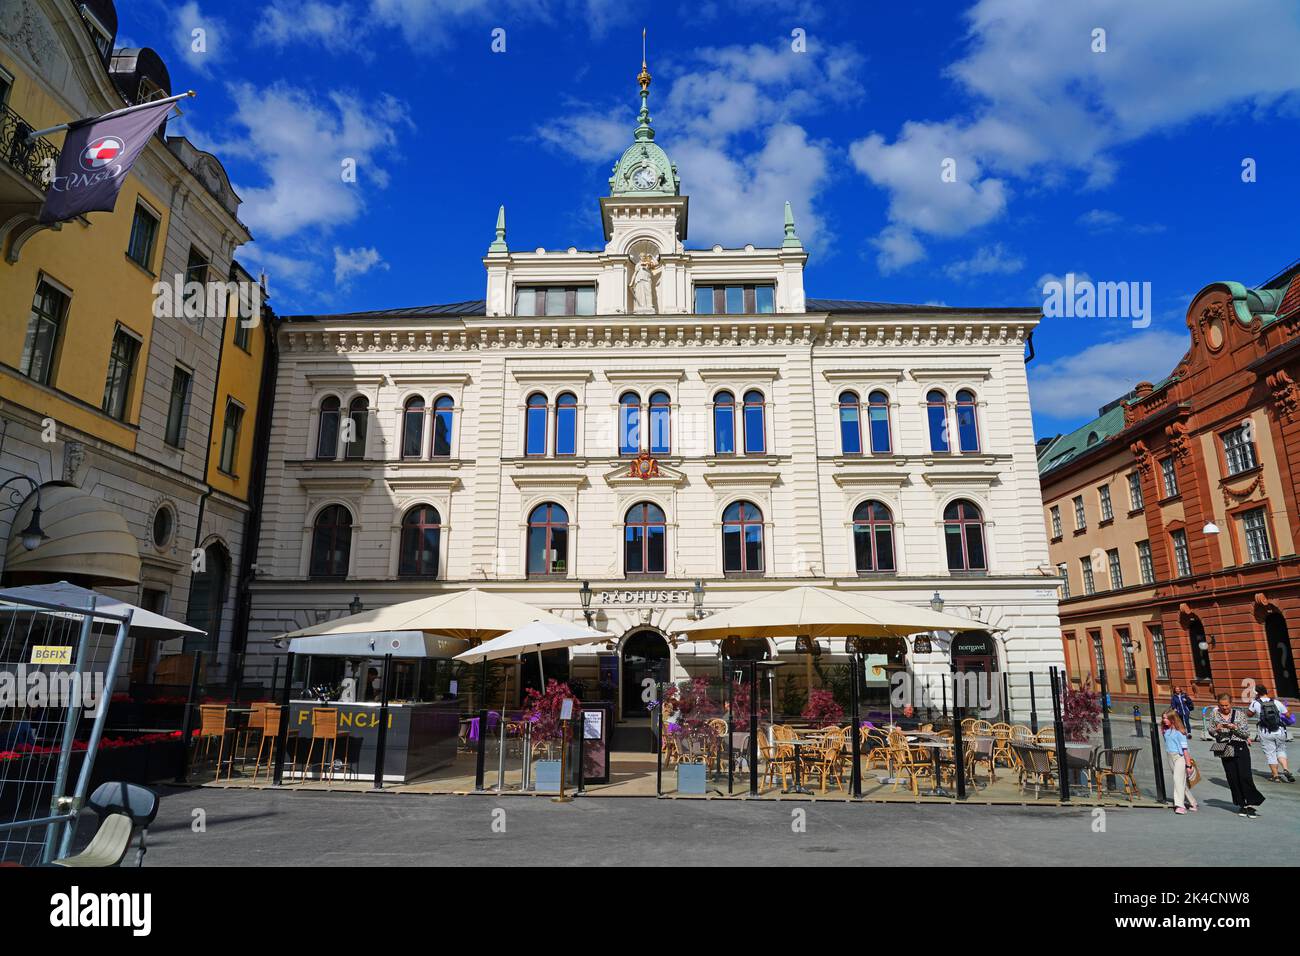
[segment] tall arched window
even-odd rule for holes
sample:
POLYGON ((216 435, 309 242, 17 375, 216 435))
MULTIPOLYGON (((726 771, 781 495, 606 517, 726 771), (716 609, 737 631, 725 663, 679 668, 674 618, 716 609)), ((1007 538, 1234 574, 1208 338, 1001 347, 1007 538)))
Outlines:
POLYGON ((359 460, 365 458, 369 412, 368 398, 358 395, 353 398, 349 404, 348 415, 352 425, 352 436, 345 448, 344 458, 351 460, 359 460))
POLYGON ((525 442, 525 454, 529 456, 545 456, 547 449, 547 427, 548 409, 546 396, 541 393, 532 393, 526 401, 525 442))
POLYGON ((620 455, 637 455, 640 451, 640 428, 641 408, 639 396, 634 392, 626 392, 619 398, 618 423, 618 446, 620 455))
POLYGON ((431 453, 431 457, 450 457, 452 452, 452 438, 454 423, 454 399, 450 396, 444 395, 437 398, 434 404, 433 429, 431 453))
POLYGON ((870 500, 860 504, 855 510, 853 516, 853 534, 856 570, 860 573, 877 572, 891 572, 895 570, 892 512, 888 507, 879 501, 870 500))
POLYGON ((407 400, 404 407, 403 416, 401 457, 406 458, 420 458, 422 451, 424 418, 425 414, 425 404, 423 398, 416 395, 407 400))
POLYGON ((573 394, 565 392, 558 396, 556 401, 555 452, 556 456, 576 456, 577 410, 577 399, 573 394))
POLYGON ((332 460, 337 457, 341 402, 337 396, 328 396, 321 401, 318 426, 318 438, 316 456, 317 460, 332 460))
POLYGON ((763 394, 755 389, 745 393, 744 400, 744 445, 746 453, 762 453, 766 451, 765 436, 765 403, 763 394))
POLYGON ((316 517, 313 528, 310 562, 310 574, 314 577, 345 577, 348 570, 352 530, 352 519, 348 510, 340 505, 331 505, 321 510, 316 517))
POLYGON ((669 455, 671 447, 671 402, 668 393, 661 391, 651 394, 649 406, 649 449, 652 454, 669 455))
POLYGON ((529 514, 527 534, 527 574, 532 575, 562 575, 566 573, 568 545, 568 518, 566 510, 557 504, 547 502, 538 506, 529 514))
POLYGON ((625 514, 625 574, 664 574, 666 570, 666 520, 663 510, 653 503, 637 503, 625 514))
POLYGON ((984 525, 980 509, 970 501, 959 499, 948 505, 944 512, 944 532, 948 566, 950 571, 982 571, 987 569, 987 562, 985 544, 984 525))
POLYGON ((957 392, 955 409, 960 451, 964 453, 972 453, 979 452, 980 445, 977 415, 977 404, 974 392, 968 389, 963 389, 957 392))
POLYGON ((946 453, 950 452, 950 443, 948 429, 946 397, 942 391, 932 389, 927 395, 927 412, 931 452, 946 453))
POLYGON ((183 644, 185 652, 201 651, 213 652, 217 650, 220 636, 226 592, 229 585, 231 564, 229 553, 221 543, 215 542, 203 549, 204 559, 203 570, 191 575, 185 623, 206 632, 203 634, 186 634, 183 644))
POLYGON ((859 397, 855 392, 845 391, 839 395, 839 411, 841 450, 843 455, 858 455, 862 453, 861 410, 859 397))
POLYGON ((421 505, 409 510, 403 518, 399 552, 399 574, 406 576, 436 577, 439 569, 441 523, 439 512, 431 506, 421 505))
POLYGON ((737 574, 748 573, 763 573, 763 527, 761 511, 753 504, 747 501, 739 501, 728 506, 723 515, 723 548, 724 572, 737 574))
POLYGON ((889 454, 892 450, 891 428, 889 414, 889 396, 885 391, 877 390, 870 393, 869 397, 868 416, 871 452, 878 454, 889 454))
POLYGON ((720 391, 714 398, 713 411, 714 433, 714 452, 718 455, 727 455, 734 454, 736 449, 735 436, 735 400, 731 391, 720 391))

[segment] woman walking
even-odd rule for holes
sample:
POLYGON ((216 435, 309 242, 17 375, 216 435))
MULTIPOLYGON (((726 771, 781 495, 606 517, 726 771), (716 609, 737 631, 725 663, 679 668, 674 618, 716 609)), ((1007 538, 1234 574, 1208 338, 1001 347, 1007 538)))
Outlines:
POLYGON ((1210 750, 1220 758, 1231 792, 1231 797, 1239 816, 1255 819, 1257 808, 1265 799, 1253 782, 1249 754, 1249 725, 1246 713, 1232 705, 1230 694, 1224 693, 1218 696, 1218 706, 1211 711, 1209 717, 1210 733, 1214 741, 1210 750))
POLYGON ((1162 726, 1164 747, 1171 759, 1174 788, 1173 798, 1175 813, 1182 815, 1189 809, 1193 812, 1198 811, 1198 805, 1188 786, 1188 775, 1193 762, 1188 752, 1188 739, 1185 726, 1178 712, 1171 708, 1163 715, 1162 726))

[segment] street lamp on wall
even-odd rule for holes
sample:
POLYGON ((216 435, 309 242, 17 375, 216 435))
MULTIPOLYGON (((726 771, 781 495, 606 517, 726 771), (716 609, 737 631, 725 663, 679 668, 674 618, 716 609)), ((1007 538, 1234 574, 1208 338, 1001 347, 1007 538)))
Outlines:
POLYGON ((580 599, 585 620, 588 627, 593 626, 593 613, 590 608, 593 594, 589 581, 583 580, 580 592, 580 599))
MULTIPOLYGON (((32 515, 27 527, 20 534, 21 543, 26 550, 31 551, 38 547, 47 538, 40 525, 40 516, 42 512, 39 483, 24 475, 17 475, 0 484, 0 489, 4 488, 16 481, 25 481, 30 485, 35 499, 32 515)), ((19 509, 25 499, 16 487, 10 491, 11 508, 19 509)))
POLYGON ((1206 535, 1218 535, 1220 531, 1219 527, 1212 521, 1208 521, 1203 528, 1203 533, 1206 535))
POLYGON ((364 606, 359 596, 355 594, 352 600, 349 604, 349 610, 354 616, 364 610, 364 606))
POLYGON ((693 615, 695 620, 699 620, 703 618, 704 614, 703 608, 704 602, 704 585, 702 579, 695 579, 693 586, 693 594, 694 608, 693 615))
POLYGON ((930 607, 937 613, 941 613, 945 604, 944 600, 940 593, 936 590, 930 600, 930 607))

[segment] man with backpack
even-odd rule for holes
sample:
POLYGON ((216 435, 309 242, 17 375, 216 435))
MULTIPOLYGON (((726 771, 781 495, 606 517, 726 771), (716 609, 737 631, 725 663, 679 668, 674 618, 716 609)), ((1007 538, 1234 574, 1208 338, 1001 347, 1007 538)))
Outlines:
POLYGON ((1289 769, 1286 748, 1288 726, 1294 722, 1294 717, 1290 715, 1285 704, 1268 696, 1268 689, 1264 684, 1255 683, 1256 699, 1249 705, 1249 712, 1258 718, 1258 734, 1271 774, 1271 781, 1278 782, 1284 777, 1289 784, 1296 781, 1289 769))

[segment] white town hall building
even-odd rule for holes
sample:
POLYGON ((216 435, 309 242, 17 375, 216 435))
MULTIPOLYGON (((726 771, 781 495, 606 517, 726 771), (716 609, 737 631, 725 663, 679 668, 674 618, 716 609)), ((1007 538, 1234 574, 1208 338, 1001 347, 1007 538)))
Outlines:
MULTIPOLYGON (((349 612, 471 586, 493 590, 581 622, 585 582, 594 625, 618 635, 617 647, 576 648, 546 661, 547 673, 616 686, 622 714, 645 713, 635 694, 643 677, 717 673, 717 644, 671 644, 673 632, 701 609, 706 614, 790 586, 812 583, 928 606, 937 591, 946 611, 996 625, 994 669, 1009 673, 1015 710, 1028 711, 1027 668, 1036 672, 1040 711, 1049 713, 1045 670, 1062 662, 1055 576, 1048 563, 1023 353, 1038 309, 972 309, 808 298, 802 274, 807 258, 787 204, 783 242, 777 248, 686 248, 689 201, 649 122, 643 69, 639 123, 598 204, 605 243, 596 251, 509 248, 503 208, 486 255, 484 300, 361 313, 285 317, 280 328, 281 357, 245 674, 270 677, 274 636, 349 612)), ((947 634, 907 662, 917 674, 948 669, 947 634)), ((790 661, 781 676, 802 682, 806 668, 791 639, 762 650, 790 661)), ((843 640, 821 648, 820 663, 845 661, 843 640)))

